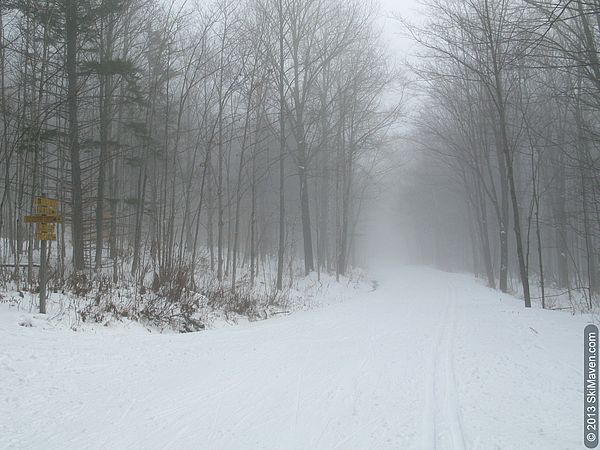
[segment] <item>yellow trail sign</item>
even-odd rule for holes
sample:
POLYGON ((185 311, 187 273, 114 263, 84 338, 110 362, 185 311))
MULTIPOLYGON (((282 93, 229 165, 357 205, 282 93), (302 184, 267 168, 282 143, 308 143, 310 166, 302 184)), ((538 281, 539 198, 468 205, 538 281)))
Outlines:
POLYGON ((41 240, 56 240, 55 224, 51 223, 38 223, 36 231, 36 239, 41 240))
POLYGON ((55 210, 59 208, 59 203, 57 199, 52 199, 44 197, 36 197, 35 202, 36 206, 42 206, 54 208, 55 210))
POLYGON ((55 241, 57 240, 57 236, 56 233, 52 233, 44 234, 38 232, 37 234, 36 232, 36 239, 42 241, 55 241))
POLYGON ((47 206, 42 205, 37 207, 37 215, 48 216, 56 216, 58 215, 57 210, 55 207, 47 206))
POLYGON ((58 216, 38 215, 35 215, 31 216, 25 216, 25 223, 47 223, 51 224, 58 223, 62 223, 62 217, 58 216))
POLYGON ((55 228, 54 224, 50 223, 39 223, 37 227, 37 232, 40 233, 53 233, 55 228))

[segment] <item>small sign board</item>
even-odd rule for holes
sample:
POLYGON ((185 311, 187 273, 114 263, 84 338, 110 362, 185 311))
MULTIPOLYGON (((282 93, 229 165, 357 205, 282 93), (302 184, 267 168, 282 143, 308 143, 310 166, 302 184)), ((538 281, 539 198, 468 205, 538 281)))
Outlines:
POLYGON ((54 223, 38 223, 36 230, 36 240, 56 240, 56 236, 55 225, 54 223))
POLYGON ((55 241, 57 240, 57 236, 56 233, 48 234, 42 234, 36 233, 36 239, 42 241, 55 241))
POLYGON ((58 209, 54 207, 41 205, 37 207, 37 214, 39 215, 56 217, 58 215, 57 210, 58 209))
POLYGON ((58 223, 62 223, 62 217, 58 216, 33 215, 35 216, 25 216, 25 223, 47 223, 51 224, 58 223))
POLYGON ((36 197, 35 202, 36 206, 40 207, 41 206, 49 207, 53 208, 57 210, 59 206, 59 203, 57 199, 52 199, 44 197, 36 197))

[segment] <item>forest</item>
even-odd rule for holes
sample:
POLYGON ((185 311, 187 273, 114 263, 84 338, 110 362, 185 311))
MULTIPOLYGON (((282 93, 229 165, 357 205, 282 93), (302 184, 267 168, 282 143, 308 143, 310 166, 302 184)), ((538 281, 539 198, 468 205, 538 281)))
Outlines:
POLYGON ((599 292, 600 173, 599 158, 600 67, 599 50, 600 3, 596 1, 435 0, 428 3, 425 16, 417 23, 401 20, 404 31, 418 45, 412 65, 419 88, 419 101, 409 138, 420 155, 401 195, 401 203, 410 213, 404 228, 414 241, 411 252, 417 260, 451 270, 476 272, 491 287, 506 292, 518 292, 529 307, 533 296, 544 306, 556 304, 555 297, 567 297, 580 309, 593 309, 599 292))
POLYGON ((392 190, 397 233, 406 243, 394 249, 412 263, 431 264, 449 271, 469 271, 484 279, 489 287, 521 295, 527 308, 533 298, 552 308, 564 296, 580 309, 592 309, 600 288, 599 128, 600 96, 600 3, 595 1, 461 0, 422 2, 419 15, 393 17, 393 35, 411 39, 411 49, 398 63, 382 30, 379 7, 371 2, 328 0, 224 0, 203 4, 183 1, 139 0, 14 0, 1 4, 0 69, 1 175, 0 192, 1 280, 19 289, 38 290, 39 237, 24 217, 34 212, 37 196, 57 199, 63 219, 45 257, 51 289, 89 292, 119 285, 164 293, 177 303, 184 289, 248 306, 258 300, 255 287, 260 284, 262 301, 273 302, 298 279, 313 273, 344 277, 365 264, 363 237, 370 233, 364 219, 381 190, 392 190))
POLYGON ((50 282, 56 289, 124 283, 142 287, 150 276, 153 292, 165 285, 196 289, 196 274, 230 298, 241 285, 251 289, 260 279, 271 297, 285 289, 286 280, 316 271, 345 276, 352 264, 354 241, 364 199, 381 169, 388 132, 400 114, 400 102, 384 102, 384 94, 400 89, 398 73, 387 61, 386 50, 377 31, 374 5, 328 0, 284 0, 220 1, 209 4, 152 0, 22 0, 2 2, 0 47, 1 167, 0 231, 3 278, 23 287, 36 288, 39 259, 35 228, 22 219, 34 211, 37 195, 58 199, 64 220, 47 254, 50 282))

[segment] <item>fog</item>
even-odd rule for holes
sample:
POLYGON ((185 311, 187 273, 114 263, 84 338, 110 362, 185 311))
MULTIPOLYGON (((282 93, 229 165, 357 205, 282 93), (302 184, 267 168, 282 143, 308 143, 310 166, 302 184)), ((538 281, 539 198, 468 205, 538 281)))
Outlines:
POLYGON ((59 201, 65 224, 47 232, 58 240, 50 263, 61 280, 80 270, 107 271, 115 281, 124 277, 167 279, 176 272, 210 271, 218 283, 255 285, 258 272, 269 278, 263 281, 280 292, 287 278, 324 272, 344 276, 357 269, 392 261, 434 265, 445 270, 472 272, 496 289, 519 291, 529 306, 532 288, 544 298, 546 288, 581 292, 590 308, 598 288, 597 103, 594 36, 597 24, 581 19, 577 7, 595 15, 595 7, 575 2, 557 12, 543 3, 518 1, 421 3, 415 1, 355 2, 323 1, 282 2, 277 0, 198 3, 131 0, 112 3, 90 1, 87 15, 83 3, 53 2, 36 11, 17 1, 2 10, 2 192, 0 232, 3 264, 27 264, 30 284, 38 246, 33 228, 22 220, 42 194, 59 201))
POLYGON ((394 4, 384 5, 404 17, 400 20, 388 20, 385 26, 385 36, 397 36, 390 48, 393 55, 401 55, 407 88, 398 139, 391 145, 400 168, 388 176, 373 212, 369 246, 373 259, 392 253, 409 263, 432 264, 445 270, 474 273, 492 287, 505 292, 518 292, 529 306, 532 296, 544 304, 565 293, 581 308, 593 308, 598 289, 598 269, 596 201, 597 104, 596 77, 588 68, 595 63, 588 57, 597 51, 577 27, 591 31, 589 37, 598 35, 598 27, 577 16, 581 13, 597 14, 595 8, 578 1, 556 10, 542 2, 432 2, 428 5, 394 4), (591 52, 583 56, 572 47, 580 44, 591 52), (496 37, 485 36, 492 29, 496 37))
POLYGON ((567 449, 597 446, 596 348, 600 278, 600 2, 576 0, 349 0, 0 0, 0 412, 0 448, 416 449, 567 449))

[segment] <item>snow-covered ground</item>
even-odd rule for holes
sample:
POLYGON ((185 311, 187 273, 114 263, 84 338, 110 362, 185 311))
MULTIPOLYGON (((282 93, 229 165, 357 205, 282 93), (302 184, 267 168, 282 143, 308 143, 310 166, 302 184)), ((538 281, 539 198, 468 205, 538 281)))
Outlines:
POLYGON ((7 314, 0 321, 0 448, 78 449, 85 448, 325 449, 573 449, 582 448, 582 333, 589 318, 557 311, 525 310, 520 300, 487 289, 468 276, 444 273, 425 268, 404 268, 378 274, 376 291, 347 288, 347 301, 271 319, 185 335, 148 333, 141 328, 106 327, 82 332, 40 325, 43 321, 34 317, 30 327, 19 325, 16 316, 7 314))

